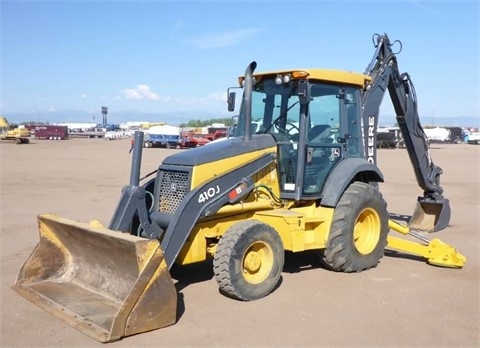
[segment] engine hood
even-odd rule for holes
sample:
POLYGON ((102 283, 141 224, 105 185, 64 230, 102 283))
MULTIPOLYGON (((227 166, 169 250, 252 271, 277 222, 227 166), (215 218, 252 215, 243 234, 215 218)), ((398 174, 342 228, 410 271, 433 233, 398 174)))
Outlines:
POLYGON ((276 146, 276 142, 272 136, 267 134, 262 134, 260 135, 253 135, 251 140, 244 140, 243 137, 231 138, 214 143, 176 153, 164 159, 163 164, 166 165, 174 165, 195 166, 220 160, 272 147, 276 146))

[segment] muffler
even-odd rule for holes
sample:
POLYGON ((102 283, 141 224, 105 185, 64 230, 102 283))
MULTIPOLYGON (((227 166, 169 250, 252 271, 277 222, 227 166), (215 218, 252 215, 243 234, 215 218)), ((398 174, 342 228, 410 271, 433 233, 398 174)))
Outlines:
POLYGON ((447 227, 450 221, 451 211, 449 200, 444 198, 435 200, 424 197, 418 197, 414 212, 408 224, 409 229, 426 231, 427 232, 436 232, 442 230, 447 227))
POLYGON ((158 240, 151 240, 63 218, 50 214, 38 215, 40 241, 20 270, 13 288, 21 295, 45 310, 100 342, 109 342, 118 340, 123 337, 164 327, 176 323, 177 294, 158 240))

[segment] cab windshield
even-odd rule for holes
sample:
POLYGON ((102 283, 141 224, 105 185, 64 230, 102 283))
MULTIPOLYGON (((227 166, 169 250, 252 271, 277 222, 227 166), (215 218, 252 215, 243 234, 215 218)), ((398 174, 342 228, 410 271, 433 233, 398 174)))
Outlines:
MULTIPOLYGON (((308 104, 303 111, 307 116, 303 119, 306 124, 304 137, 307 143, 313 139, 313 133, 322 131, 322 140, 328 142, 335 142, 338 137, 349 134, 349 143, 359 140, 359 126, 357 118, 359 103, 359 88, 309 81, 310 99, 308 104), (345 128, 341 132, 341 126, 345 128)), ((277 83, 274 77, 264 77, 252 87, 252 107, 251 134, 263 134, 268 133, 273 135, 277 142, 288 140, 295 143, 299 141, 301 105, 298 94, 299 80, 293 80, 287 83, 277 83)), ((244 118, 245 112, 243 102, 236 127, 233 130, 235 136, 244 136, 244 118)), ((358 144, 354 144, 358 151, 358 144)))
MULTIPOLYGON (((289 134, 291 135, 298 134, 300 109, 299 100, 297 93, 298 82, 294 81, 286 84, 276 84, 274 79, 265 79, 253 86, 252 99, 252 117, 251 130, 252 134, 271 133, 272 135, 289 134)), ((244 135, 244 124, 243 119, 245 111, 242 104, 238 126, 235 131, 237 136, 244 135)))

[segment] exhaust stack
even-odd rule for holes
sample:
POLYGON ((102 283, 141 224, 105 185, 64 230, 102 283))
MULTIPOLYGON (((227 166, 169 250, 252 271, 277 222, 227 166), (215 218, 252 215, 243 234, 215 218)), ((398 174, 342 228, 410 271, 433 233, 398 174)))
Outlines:
POLYGON ((245 124, 244 140, 252 140, 251 124, 252 102, 253 78, 253 73, 256 68, 257 64, 254 60, 248 66, 245 72, 245 80, 244 78, 245 83, 244 100, 245 124))

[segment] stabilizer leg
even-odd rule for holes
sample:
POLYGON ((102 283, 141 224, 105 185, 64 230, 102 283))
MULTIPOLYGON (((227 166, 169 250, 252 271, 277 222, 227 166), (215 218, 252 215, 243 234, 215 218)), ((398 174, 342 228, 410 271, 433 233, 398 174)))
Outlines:
POLYGON ((428 244, 424 244, 395 237, 389 236, 387 238, 387 248, 393 249, 410 254, 420 256, 426 259, 428 263, 434 265, 442 267, 462 268, 466 261, 466 257, 464 256, 451 246, 437 239, 429 240, 413 232, 408 227, 389 219, 389 227, 393 230, 404 235, 409 235, 421 240, 428 244))

